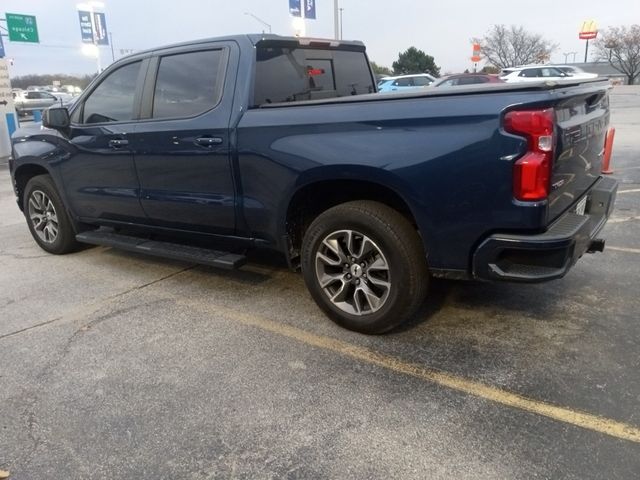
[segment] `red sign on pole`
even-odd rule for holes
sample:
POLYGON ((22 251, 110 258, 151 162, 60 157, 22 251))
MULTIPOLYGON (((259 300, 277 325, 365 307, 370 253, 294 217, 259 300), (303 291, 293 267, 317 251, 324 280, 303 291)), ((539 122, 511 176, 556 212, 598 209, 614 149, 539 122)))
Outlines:
POLYGON ((481 60, 481 48, 480 44, 475 43, 477 44, 473 44, 473 54, 471 58, 472 62, 477 63, 481 60))

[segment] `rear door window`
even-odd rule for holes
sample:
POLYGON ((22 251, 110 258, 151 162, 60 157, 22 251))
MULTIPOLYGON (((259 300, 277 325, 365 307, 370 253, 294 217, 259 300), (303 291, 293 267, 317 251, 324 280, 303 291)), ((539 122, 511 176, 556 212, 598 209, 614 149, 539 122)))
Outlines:
POLYGON ((538 68, 533 68, 531 69, 526 69, 521 72, 519 76, 523 77, 527 77, 531 78, 540 77, 542 76, 542 71, 538 68))
POLYGON ((477 79, 477 77, 470 76, 468 77, 460 77, 458 80, 458 85, 470 85, 480 83, 477 79))
POLYGON ((563 72, 555 68, 544 68, 542 69, 541 69, 543 78, 544 77, 558 77, 563 76, 563 72))
POLYGON ((413 79, 408 77, 406 78, 401 78, 396 80, 393 85, 396 86, 404 87, 408 87, 413 86, 413 79))
POLYGON ((431 84, 432 82, 426 77, 414 77, 413 80, 415 86, 426 86, 431 84))
POLYGON ((221 87, 224 80, 224 49, 191 52, 164 56, 160 58, 154 93, 152 118, 169 118, 190 117, 212 109, 218 104, 221 96, 221 87))
POLYGON ((375 92, 375 84, 364 52, 306 48, 293 48, 274 46, 257 47, 255 83, 253 107, 265 104, 331 98, 371 93, 375 92))

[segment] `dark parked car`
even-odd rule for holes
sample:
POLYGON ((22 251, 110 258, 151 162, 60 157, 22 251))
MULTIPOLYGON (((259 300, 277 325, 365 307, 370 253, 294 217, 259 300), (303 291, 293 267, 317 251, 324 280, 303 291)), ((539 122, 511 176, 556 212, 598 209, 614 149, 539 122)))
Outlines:
POLYGON ((431 85, 432 87, 453 86, 461 86, 478 84, 499 83, 503 83, 505 82, 496 75, 486 74, 478 74, 474 73, 472 74, 459 74, 446 76, 439 79, 431 85))
POLYGON ((534 282, 561 278, 584 253, 602 250, 604 242, 597 238, 613 207, 617 183, 601 176, 602 152, 609 121, 608 83, 599 81, 569 81, 562 83, 424 89, 390 95, 378 95, 364 46, 358 42, 337 42, 263 35, 246 35, 191 42, 142 52, 119 60, 101 73, 70 108, 52 107, 43 114, 44 129, 18 130, 14 135, 10 169, 17 199, 35 241, 46 251, 59 255, 75 250, 79 241, 227 268, 242 266, 247 249, 264 248, 283 253, 292 269, 300 269, 311 294, 320 307, 342 326, 365 333, 385 332, 413 315, 423 302, 430 277, 534 282))

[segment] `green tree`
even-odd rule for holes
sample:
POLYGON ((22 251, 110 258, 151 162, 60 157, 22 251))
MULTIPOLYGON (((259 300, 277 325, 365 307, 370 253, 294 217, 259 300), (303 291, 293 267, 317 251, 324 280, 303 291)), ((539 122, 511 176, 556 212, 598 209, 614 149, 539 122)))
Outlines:
POLYGON ((398 60, 392 63, 393 69, 395 74, 405 74, 428 73, 438 78, 440 74, 440 69, 435 63, 434 57, 428 55, 423 51, 412 46, 404 52, 399 53, 398 60))
POLYGON ((392 75, 393 71, 389 68, 385 66, 379 65, 376 62, 372 61, 370 63, 374 74, 379 75, 392 75))
POLYGON ((627 83, 632 86, 640 75, 640 25, 636 24, 631 26, 611 27, 603 32, 599 39, 595 43, 598 60, 606 60, 613 68, 627 76, 627 83))
POLYGON ((501 69, 491 65, 486 65, 482 68, 481 73, 488 74, 499 74, 501 69))

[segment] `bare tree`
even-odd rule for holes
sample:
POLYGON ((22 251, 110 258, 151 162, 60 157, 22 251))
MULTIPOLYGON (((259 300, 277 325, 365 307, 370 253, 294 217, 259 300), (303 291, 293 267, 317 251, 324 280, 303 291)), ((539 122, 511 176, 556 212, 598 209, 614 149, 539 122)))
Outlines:
POLYGON ((595 45, 598 59, 608 61, 613 68, 627 76, 627 82, 630 86, 635 83, 636 78, 640 76, 640 25, 636 24, 630 26, 610 27, 596 40, 595 45))
POLYGON ((472 42, 480 44, 482 54, 491 65, 501 68, 517 66, 534 63, 543 63, 549 60, 552 52, 559 47, 545 39, 540 35, 526 31, 523 26, 516 26, 494 25, 483 38, 475 38, 472 42))

